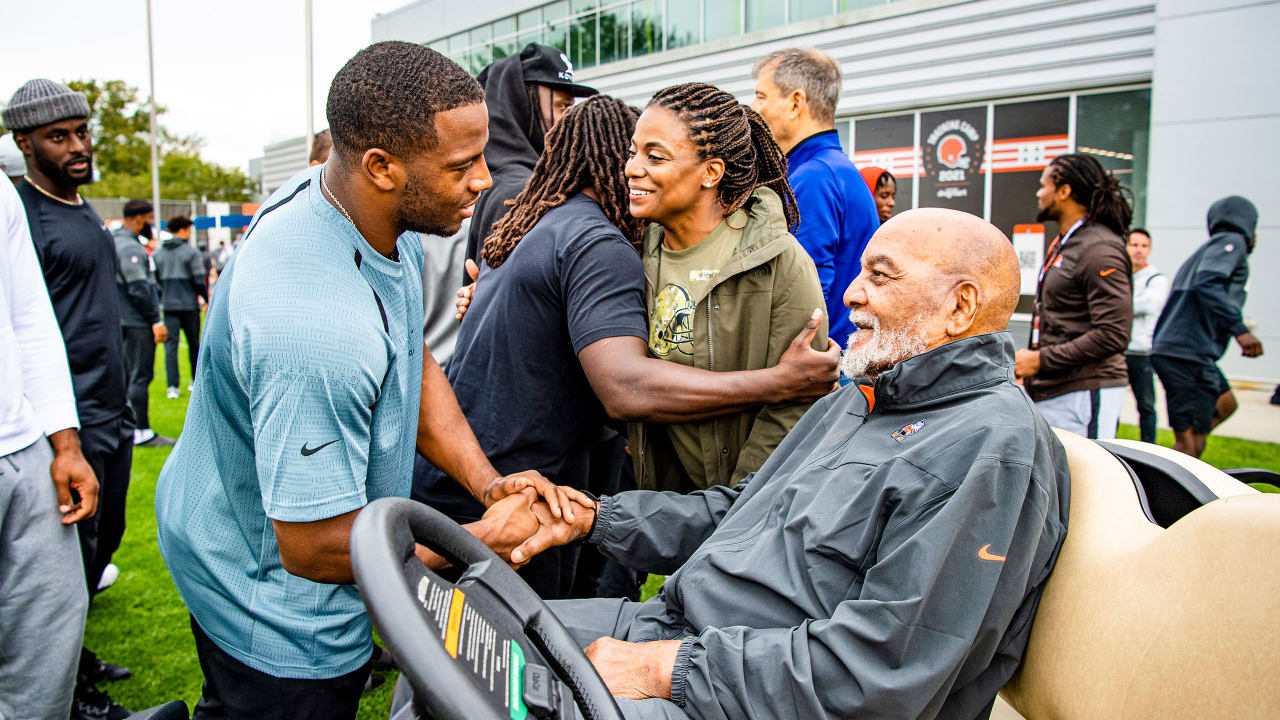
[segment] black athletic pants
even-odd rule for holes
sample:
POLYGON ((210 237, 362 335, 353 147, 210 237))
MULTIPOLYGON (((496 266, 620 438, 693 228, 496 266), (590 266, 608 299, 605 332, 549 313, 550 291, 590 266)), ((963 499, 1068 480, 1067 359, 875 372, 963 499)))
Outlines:
POLYGON ((251 668, 225 652, 205 634, 193 617, 191 626, 204 679, 201 698, 194 710, 191 720, 349 720, 355 718, 363 689, 371 671, 371 660, 355 671, 332 679, 300 679, 278 678, 251 668))
POLYGON ((138 428, 149 428, 149 386, 154 377, 156 348, 152 327, 123 327, 123 357, 126 380, 126 394, 129 406, 132 410, 138 428))
POLYGON ((200 317, 199 310, 166 310, 164 314, 164 322, 169 336, 164 345, 165 353, 165 364, 168 387, 182 387, 179 367, 179 331, 186 335, 192 380, 194 379, 199 347, 200 327, 200 317))
POLYGON ((120 545, 125 529, 126 501, 130 478, 133 443, 133 427, 128 417, 123 415, 115 420, 100 424, 81 427, 79 433, 82 453, 100 483, 98 513, 93 517, 82 520, 77 524, 88 591, 91 597, 95 594, 103 571, 120 545))
POLYGON ((1125 354, 1129 383, 1135 397, 1139 416, 1140 438, 1143 442, 1156 443, 1157 418, 1155 404, 1154 372, 1149 356, 1144 354, 1125 354))

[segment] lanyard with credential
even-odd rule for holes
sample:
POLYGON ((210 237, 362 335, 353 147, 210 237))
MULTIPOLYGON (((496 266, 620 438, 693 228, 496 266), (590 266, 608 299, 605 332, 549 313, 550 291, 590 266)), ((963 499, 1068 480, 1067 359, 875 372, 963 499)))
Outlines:
POLYGON ((1054 241, 1047 254, 1047 260, 1039 272, 1036 291, 1035 309, 1030 346, 1034 350, 1039 349, 1041 314, 1041 298, 1044 280, 1049 268, 1061 259, 1062 252, 1072 235, 1083 223, 1088 217, 1082 217, 1073 224, 1066 233, 1054 241))

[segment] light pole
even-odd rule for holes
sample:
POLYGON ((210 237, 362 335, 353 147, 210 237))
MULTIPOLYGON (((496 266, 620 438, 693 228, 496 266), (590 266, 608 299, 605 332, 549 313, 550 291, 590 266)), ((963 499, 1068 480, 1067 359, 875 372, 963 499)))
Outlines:
POLYGON ((147 36, 148 58, 150 81, 150 149, 153 211, 157 217, 155 225, 157 232, 163 222, 160 202, 159 159, 157 131, 157 109, 155 89, 154 57, 152 35, 151 0, 146 0, 147 14, 147 36))
POLYGON ((312 0, 305 0, 306 56, 306 157, 305 162, 310 162, 314 139, 313 106, 313 61, 312 38, 312 0))

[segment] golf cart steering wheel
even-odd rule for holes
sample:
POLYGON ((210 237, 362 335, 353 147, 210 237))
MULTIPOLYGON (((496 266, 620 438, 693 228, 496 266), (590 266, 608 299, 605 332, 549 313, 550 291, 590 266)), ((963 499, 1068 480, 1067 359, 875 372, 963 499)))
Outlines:
POLYGON ((445 515, 419 502, 399 497, 374 500, 358 515, 351 534, 351 560, 356 581, 373 622, 412 687, 414 716, 444 720, 520 720, 527 717, 573 719, 575 705, 586 720, 622 720, 622 715, 604 681, 553 611, 512 569, 479 540, 445 515), (415 542, 430 548, 463 571, 456 585, 426 568, 415 555, 415 542))

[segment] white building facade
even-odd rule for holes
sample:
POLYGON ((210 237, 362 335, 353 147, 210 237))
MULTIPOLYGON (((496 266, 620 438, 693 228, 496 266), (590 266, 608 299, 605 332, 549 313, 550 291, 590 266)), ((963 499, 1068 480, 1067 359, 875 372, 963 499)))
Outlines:
POLYGON ((1024 264, 1024 298, 1012 329, 1023 334, 1043 245, 1058 229, 1035 224, 1035 192, 1041 170, 1054 156, 1073 151, 1093 154, 1135 194, 1135 224, 1151 230, 1154 263, 1169 275, 1207 236, 1204 213, 1215 199, 1236 193, 1252 199, 1261 215, 1246 317, 1270 351, 1261 359, 1245 359, 1233 344, 1222 365, 1231 379, 1280 381, 1280 283, 1272 281, 1280 266, 1280 198, 1270 165, 1280 156, 1280 51, 1271 35, 1280 25, 1280 0, 873 0, 561 0, 554 2, 420 0, 372 20, 372 39, 421 42, 448 55, 473 72, 533 41, 561 47, 575 64, 577 81, 641 106, 660 88, 693 79, 714 84, 750 102, 754 60, 774 50, 794 46, 814 46, 841 62, 844 82, 836 116, 843 144, 858 166, 881 165, 898 178, 897 210, 925 206, 953 207, 985 217, 1011 236, 1024 264))

